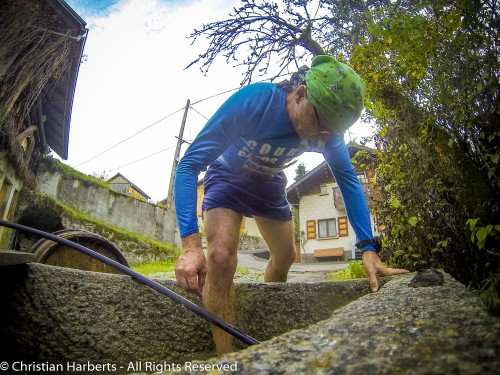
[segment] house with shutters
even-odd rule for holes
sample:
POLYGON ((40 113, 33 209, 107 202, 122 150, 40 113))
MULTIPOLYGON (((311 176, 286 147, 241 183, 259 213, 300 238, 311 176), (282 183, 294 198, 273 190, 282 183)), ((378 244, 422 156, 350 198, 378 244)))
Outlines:
MULTIPOLYGON (((355 244, 358 240, 347 217, 345 206, 338 186, 327 164, 323 162, 287 188, 287 197, 290 204, 296 208, 298 212, 301 237, 298 251, 301 252, 302 261, 311 261, 333 259, 340 259, 347 260, 356 258, 355 244)), ((370 207, 374 204, 375 194, 373 183, 374 174, 372 167, 365 167, 371 163, 365 163, 362 168, 355 165, 355 169, 365 192, 370 207)), ((371 221, 373 234, 378 236, 384 228, 377 223, 377 215, 371 212, 371 221)), ((348 147, 351 157, 361 150, 361 146, 350 143, 348 147)))

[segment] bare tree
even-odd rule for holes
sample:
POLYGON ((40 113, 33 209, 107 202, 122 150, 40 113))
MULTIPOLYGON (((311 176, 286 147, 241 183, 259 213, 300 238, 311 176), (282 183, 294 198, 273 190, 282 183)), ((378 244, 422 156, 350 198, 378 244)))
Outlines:
POLYGON ((233 62, 237 66, 247 66, 242 84, 251 83, 253 74, 266 75, 272 58, 273 63, 278 64, 278 71, 273 77, 274 79, 292 67, 291 71, 295 71, 303 64, 303 60, 310 55, 330 54, 348 59, 353 48, 362 43, 363 39, 367 37, 367 26, 371 20, 369 15, 381 8, 395 9, 399 2, 395 3, 391 0, 284 0, 277 2, 262 0, 242 0, 242 6, 233 10, 228 19, 209 23, 189 35, 193 45, 200 36, 210 41, 207 50, 187 66, 199 65, 205 74, 219 55, 223 56, 228 63, 233 62))
POLYGON ((204 25, 200 30, 196 30, 189 36, 194 44, 200 36, 205 36, 210 42, 206 52, 190 63, 187 67, 201 63, 201 70, 206 73, 218 55, 224 56, 227 62, 234 61, 237 66, 247 66, 247 70, 242 83, 251 83, 253 74, 257 71, 261 75, 266 74, 272 57, 277 57, 279 64, 279 71, 276 76, 282 74, 293 63, 297 68, 301 65, 300 60, 304 59, 308 54, 322 54, 326 52, 317 41, 315 35, 322 25, 329 22, 329 18, 324 15, 320 16, 322 7, 321 2, 306 0, 286 1, 281 5, 271 2, 256 0, 242 0, 243 6, 234 10, 228 19, 214 22, 204 25), (242 47, 246 47, 244 59, 238 59, 237 54, 242 47))

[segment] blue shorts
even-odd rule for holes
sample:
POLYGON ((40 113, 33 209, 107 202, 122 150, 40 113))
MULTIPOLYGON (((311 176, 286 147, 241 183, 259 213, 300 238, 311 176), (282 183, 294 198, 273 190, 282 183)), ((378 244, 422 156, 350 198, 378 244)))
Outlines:
POLYGON ((211 164, 204 177, 204 199, 202 205, 203 212, 213 208, 227 208, 243 214, 246 216, 255 216, 278 220, 288 221, 292 219, 290 204, 287 202, 286 191, 287 179, 282 171, 273 176, 269 176, 265 178, 242 173, 231 168, 217 161, 211 164))

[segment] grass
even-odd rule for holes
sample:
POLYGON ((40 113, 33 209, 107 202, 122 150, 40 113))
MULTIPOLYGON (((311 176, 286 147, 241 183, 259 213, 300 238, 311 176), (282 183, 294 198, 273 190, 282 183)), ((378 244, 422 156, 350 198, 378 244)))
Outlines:
MULTIPOLYGON (((175 279, 175 266, 176 260, 168 259, 135 264, 130 266, 133 270, 145 276, 150 278, 171 279, 175 279)), ((359 278, 368 278, 361 262, 357 261, 351 261, 346 269, 334 271, 328 274, 327 279, 329 281, 349 280, 359 278)), ((245 267, 238 266, 235 275, 235 281, 240 282, 263 282, 263 271, 255 271, 245 267)))
POLYGON ((161 260, 149 262, 140 263, 131 265, 131 269, 145 276, 150 277, 158 277, 159 274, 174 273, 175 271, 175 261, 168 259, 166 260, 161 260))
MULTIPOLYGON (((175 267, 176 261, 168 259, 169 260, 162 260, 140 263, 131 265, 131 269, 147 277, 152 278, 171 279, 175 279, 175 267)), ((236 281, 253 282, 263 282, 263 272, 257 272, 253 271, 248 268, 238 266, 236 270, 235 279, 236 281)))
POLYGON ((45 160, 49 166, 50 164, 57 169, 62 174, 71 178, 75 178, 79 180, 88 182, 102 187, 114 192, 109 184, 101 180, 85 174, 76 170, 52 157, 46 157, 45 160))
POLYGON ((334 271, 328 274, 327 279, 328 281, 332 281, 347 280, 361 278, 367 278, 367 276, 363 266, 361 262, 355 260, 350 262, 347 269, 342 270, 334 271))

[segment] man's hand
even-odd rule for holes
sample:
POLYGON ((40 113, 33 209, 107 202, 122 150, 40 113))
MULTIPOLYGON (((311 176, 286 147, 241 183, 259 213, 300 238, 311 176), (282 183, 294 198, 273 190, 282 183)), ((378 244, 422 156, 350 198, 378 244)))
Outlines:
POLYGON ((181 288, 191 293, 195 294, 201 298, 206 276, 206 260, 203 251, 200 237, 198 232, 182 238, 182 252, 177 261, 175 272, 177 281, 181 288))
POLYGON ((376 292, 379 288, 378 283, 377 276, 390 276, 404 273, 408 273, 410 271, 403 269, 396 269, 388 268, 384 265, 376 252, 372 251, 364 251, 362 256, 363 262, 364 267, 369 279, 370 287, 372 292, 376 292))

